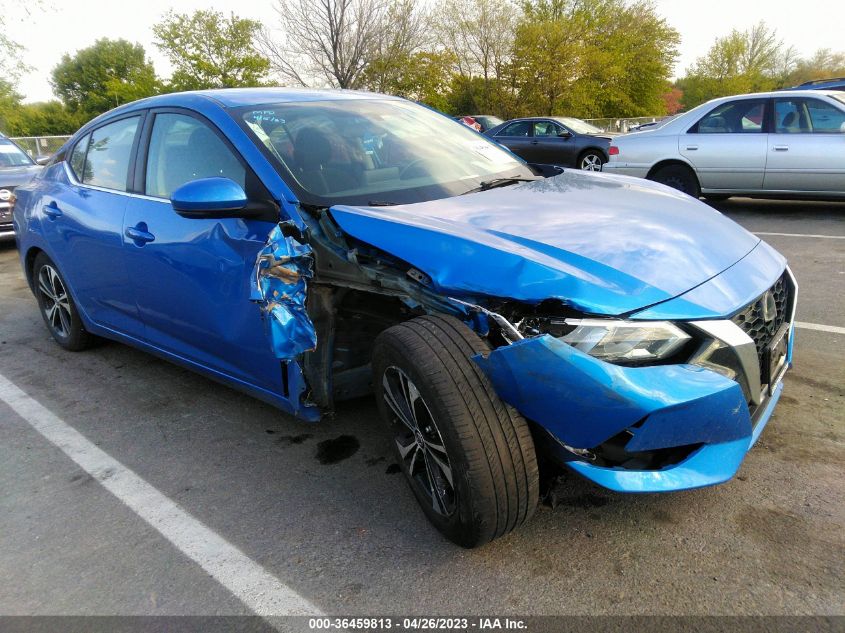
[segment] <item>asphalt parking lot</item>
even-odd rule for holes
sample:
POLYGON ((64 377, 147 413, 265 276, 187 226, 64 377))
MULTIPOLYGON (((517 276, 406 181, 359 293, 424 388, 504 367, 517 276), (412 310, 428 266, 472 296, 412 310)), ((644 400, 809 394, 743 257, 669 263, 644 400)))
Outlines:
MULTIPOLYGON (((114 342, 80 354, 67 353, 52 342, 24 280, 13 245, 0 245, 0 375, 145 482, 189 516, 184 530, 206 529, 243 558, 232 558, 234 574, 262 571, 270 584, 330 614, 466 614, 833 615, 845 613, 845 203, 772 202, 734 199, 715 206, 786 254, 799 282, 799 322, 833 327, 834 332, 802 327, 796 335, 795 368, 788 376, 779 408, 734 480, 720 487, 667 495, 625 496, 607 492, 572 475, 559 487, 557 507, 542 506, 526 527, 479 550, 465 551, 446 542, 425 520, 400 474, 393 474, 391 453, 371 399, 345 404, 336 417, 313 425, 292 419, 264 404, 183 369, 114 342)), ((0 614, 204 614, 250 614, 261 604, 228 586, 184 552, 189 535, 166 537, 105 487, 110 472, 93 477, 0 400, 0 579, 0 614)), ((250 590, 261 593, 261 579, 250 590)))

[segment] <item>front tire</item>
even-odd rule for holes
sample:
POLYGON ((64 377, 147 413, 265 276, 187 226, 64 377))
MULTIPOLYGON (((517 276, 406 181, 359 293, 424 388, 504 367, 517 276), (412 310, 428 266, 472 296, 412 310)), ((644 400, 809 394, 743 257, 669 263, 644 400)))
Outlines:
POLYGON ((683 192, 695 198, 700 197, 700 187, 695 173, 689 168, 683 165, 675 164, 662 167, 648 178, 652 180, 683 192))
POLYGON ((70 351, 79 351, 89 348, 94 342, 94 337, 85 330, 74 302, 69 292, 67 284, 54 263, 45 253, 41 252, 36 257, 33 266, 33 277, 37 301, 44 321, 54 340, 63 348, 70 351))
POLYGON ((579 169, 586 171, 601 171, 603 165, 608 161, 601 152, 594 150, 589 150, 579 155, 578 164, 579 169))
POLYGON ((469 357, 490 351, 483 341, 461 321, 448 316, 425 316, 392 327, 382 333, 375 342, 373 357, 373 375, 380 414, 390 427, 394 448, 400 465, 425 515, 449 540, 464 547, 476 547, 504 535, 528 520, 536 510, 539 494, 539 479, 536 453, 528 424, 517 411, 500 400, 485 375, 469 357))

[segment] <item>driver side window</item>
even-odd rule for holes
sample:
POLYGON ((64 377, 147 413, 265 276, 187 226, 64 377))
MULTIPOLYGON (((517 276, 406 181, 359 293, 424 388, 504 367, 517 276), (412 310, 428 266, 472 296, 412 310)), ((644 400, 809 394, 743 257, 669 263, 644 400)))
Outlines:
POLYGON ((203 122, 191 116, 172 113, 160 113, 155 116, 147 160, 145 192, 150 196, 169 199, 175 189, 188 182, 202 178, 217 177, 229 178, 245 189, 246 174, 243 165, 216 133, 203 122))
POLYGON ((535 137, 557 137, 564 131, 561 127, 550 121, 539 121, 534 123, 533 133, 535 137))

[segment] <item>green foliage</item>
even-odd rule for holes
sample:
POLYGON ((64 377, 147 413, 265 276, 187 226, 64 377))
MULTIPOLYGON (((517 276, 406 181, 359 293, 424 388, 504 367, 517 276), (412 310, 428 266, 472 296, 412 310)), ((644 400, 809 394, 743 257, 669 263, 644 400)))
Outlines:
POLYGON ((583 117, 610 116, 632 116, 662 113, 664 106, 662 98, 677 52, 679 34, 656 14, 654 6, 648 1, 630 3, 620 0, 595 0, 587 4, 576 0, 537 0, 523 4, 524 13, 516 32, 511 66, 520 107, 525 114, 564 114, 583 117))
POLYGON ((156 39, 156 45, 168 58, 175 68, 170 84, 171 90, 190 90, 210 88, 259 86, 265 81, 270 68, 270 61, 258 52, 253 45, 258 36, 261 26, 258 21, 236 17, 233 13, 227 19, 223 13, 207 10, 199 10, 191 14, 176 14, 171 11, 153 29, 156 39))
POLYGON ((86 122, 87 118, 77 113, 72 113, 60 102, 55 100, 44 102, 20 104, 8 118, 8 124, 4 131, 10 136, 35 136, 58 135, 69 135, 73 133, 86 122))
POLYGON ((124 103, 155 94, 161 89, 151 62, 147 61, 143 46, 122 39, 112 40, 103 38, 98 40, 90 47, 78 51, 72 56, 66 53, 53 71, 51 83, 55 93, 62 101, 70 112, 85 118, 90 118, 124 103))
POLYGON ((845 52, 836 53, 828 49, 819 49, 812 57, 798 61, 785 82, 787 86, 793 86, 813 80, 837 77, 845 77, 845 52))
POLYGON ((368 65, 363 74, 362 81, 365 88, 404 97, 414 101, 418 101, 442 111, 449 109, 448 94, 452 68, 455 62, 455 54, 448 52, 418 52, 399 58, 377 58, 368 65))
POLYGON ((768 28, 763 21, 743 32, 734 30, 726 36, 717 39, 707 54, 697 60, 678 83, 678 87, 684 91, 683 106, 688 109, 708 100, 723 96, 778 89, 787 85, 790 72, 796 62, 794 48, 785 46, 777 37, 776 31, 768 28))

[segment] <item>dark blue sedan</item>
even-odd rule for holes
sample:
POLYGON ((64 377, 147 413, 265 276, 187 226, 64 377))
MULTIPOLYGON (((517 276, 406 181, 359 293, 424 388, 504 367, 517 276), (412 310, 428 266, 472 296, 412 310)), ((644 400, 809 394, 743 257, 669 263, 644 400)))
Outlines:
POLYGON ((543 180, 512 154, 458 123, 404 100, 370 94, 265 88, 170 94, 139 101, 102 115, 79 130, 35 180, 17 190, 14 221, 22 264, 48 329, 60 347, 78 352, 99 336, 127 343, 238 388, 303 419, 315 422, 343 400, 374 392, 397 459, 426 516, 452 541, 471 548, 509 532, 533 515, 539 496, 538 452, 611 490, 626 492, 672 491, 716 484, 731 479, 771 415, 791 361, 797 286, 782 255, 700 201, 650 181, 574 171, 543 180))

